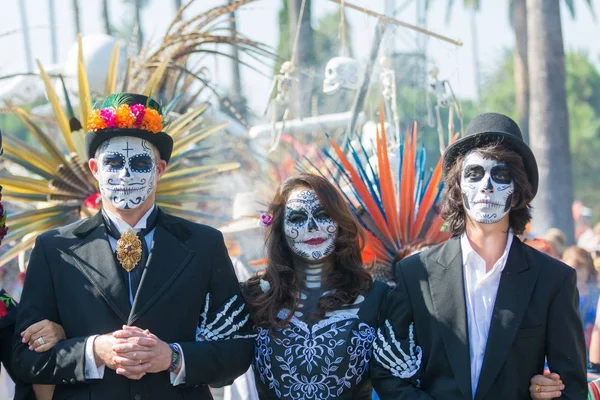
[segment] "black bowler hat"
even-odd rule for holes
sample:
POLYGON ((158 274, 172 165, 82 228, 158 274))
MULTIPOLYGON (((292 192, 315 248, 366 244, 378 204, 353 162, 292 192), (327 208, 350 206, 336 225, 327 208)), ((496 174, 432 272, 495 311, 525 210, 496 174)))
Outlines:
POLYGON ((162 107, 154 100, 144 95, 128 93, 116 93, 107 96, 105 100, 95 108, 89 116, 87 125, 88 131, 85 138, 86 147, 88 158, 93 158, 97 149, 101 143, 110 138, 131 136, 146 140, 156 146, 162 159, 169 162, 173 148, 173 139, 166 133, 162 131, 164 119, 162 107))
POLYGON ((469 124, 466 129, 465 136, 449 146, 444 152, 443 167, 444 176, 454 164, 458 156, 468 153, 470 150, 483 147, 488 144, 493 143, 500 143, 505 145, 511 150, 516 152, 522 157, 527 175, 532 188, 532 192, 534 196, 537 192, 539 179, 538 169, 534 154, 528 145, 523 141, 523 137, 520 129, 515 121, 504 115, 497 113, 485 113, 474 118, 469 124))

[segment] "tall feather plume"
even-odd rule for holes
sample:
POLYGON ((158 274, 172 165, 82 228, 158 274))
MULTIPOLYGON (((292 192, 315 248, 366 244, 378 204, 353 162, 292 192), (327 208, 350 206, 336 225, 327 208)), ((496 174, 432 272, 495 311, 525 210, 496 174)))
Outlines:
POLYGON ((365 230, 367 239, 363 258, 364 262, 375 261, 375 278, 393 284, 393 264, 399 258, 423 245, 439 244, 450 236, 442 230, 444 220, 438 215, 437 204, 442 187, 441 174, 441 157, 434 170, 426 174, 425 157, 424 151, 417 152, 417 123, 407 132, 399 149, 399 172, 395 174, 388 153, 384 111, 380 106, 380 123, 377 134, 373 158, 377 160, 377 168, 373 168, 370 158, 358 140, 359 144, 349 146, 349 154, 345 154, 337 143, 330 138, 334 155, 323 149, 333 168, 325 173, 344 195, 351 209, 365 230))

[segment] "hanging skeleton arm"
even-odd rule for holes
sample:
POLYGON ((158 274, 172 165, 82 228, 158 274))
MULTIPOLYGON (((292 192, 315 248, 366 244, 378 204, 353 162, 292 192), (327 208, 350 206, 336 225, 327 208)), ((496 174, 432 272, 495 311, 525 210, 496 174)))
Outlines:
MULTIPOLYGON (((449 108, 449 117, 452 117, 455 110, 462 126, 463 116, 462 111, 449 81, 438 79, 439 69, 435 66, 429 71, 430 80, 427 85, 426 102, 428 117, 428 123, 430 127, 434 126, 431 103, 430 99, 429 92, 433 93, 436 98, 435 110, 436 114, 437 129, 441 154, 443 154, 445 147, 444 132, 441 117, 441 108, 449 108)), ((450 118, 449 120, 449 127, 453 127, 453 122, 450 118)), ((452 135, 453 128, 451 128, 449 134, 450 138, 452 135)))
POLYGON ((282 64, 279 74, 274 77, 269 91, 268 102, 263 115, 264 117, 271 108, 271 125, 272 127, 271 140, 269 152, 274 151, 278 146, 286 121, 289 117, 290 105, 290 93, 294 84, 298 80, 293 75, 295 68, 292 62, 287 61, 282 64), (276 129, 277 116, 282 109, 283 113, 280 128, 276 129))
POLYGON ((384 56, 379 59, 380 68, 381 66, 380 80, 382 88, 382 97, 383 97, 386 110, 386 114, 391 115, 394 129, 393 135, 391 135, 390 143, 388 144, 391 149, 398 149, 400 146, 400 124, 397 103, 396 81, 395 72, 392 67, 392 61, 387 57, 384 56))

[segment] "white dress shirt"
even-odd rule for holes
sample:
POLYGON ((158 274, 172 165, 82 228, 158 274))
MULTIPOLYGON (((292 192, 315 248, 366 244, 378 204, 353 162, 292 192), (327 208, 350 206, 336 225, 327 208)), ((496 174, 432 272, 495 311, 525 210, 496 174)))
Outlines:
MULTIPOLYGON (((104 376, 105 366, 96 367, 93 346, 94 340, 99 335, 94 335, 86 338, 85 349, 85 379, 103 379, 104 376)), ((153 206, 138 222, 133 228, 127 223, 107 210, 102 210, 121 234, 129 229, 134 229, 137 233, 146 228, 149 216, 154 210, 153 206)), ((175 343, 181 355, 181 369, 179 374, 170 373, 171 384, 176 385, 185 384, 185 365, 183 353, 179 344, 175 343)), ((154 229, 147 233, 144 238, 148 249, 152 248, 154 229)), ((118 240, 109 235, 108 239, 113 252, 116 250, 118 240)), ((129 279, 129 296, 130 304, 133 304, 133 297, 131 287, 131 282, 129 279)))
POLYGON ((475 397, 486 348, 487 341, 495 302, 502 272, 505 267, 514 236, 511 230, 509 231, 507 243, 503 254, 489 271, 486 271, 486 264, 482 257, 473 249, 465 233, 460 238, 462 254, 465 295, 465 301, 467 313, 470 354, 471 378, 472 396, 475 397))

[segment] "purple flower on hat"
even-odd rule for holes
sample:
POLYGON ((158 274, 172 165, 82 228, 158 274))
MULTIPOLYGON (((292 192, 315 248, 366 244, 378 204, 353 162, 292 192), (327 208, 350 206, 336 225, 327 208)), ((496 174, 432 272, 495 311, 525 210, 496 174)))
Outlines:
POLYGON ((267 213, 263 213, 260 217, 260 225, 264 227, 267 227, 271 225, 273 220, 273 216, 267 213))

